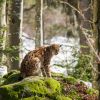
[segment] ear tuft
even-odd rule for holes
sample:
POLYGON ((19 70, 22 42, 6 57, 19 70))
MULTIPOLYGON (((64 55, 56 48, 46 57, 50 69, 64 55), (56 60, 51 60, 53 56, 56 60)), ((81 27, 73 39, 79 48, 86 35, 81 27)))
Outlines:
POLYGON ((61 44, 60 47, 62 46, 61 44))

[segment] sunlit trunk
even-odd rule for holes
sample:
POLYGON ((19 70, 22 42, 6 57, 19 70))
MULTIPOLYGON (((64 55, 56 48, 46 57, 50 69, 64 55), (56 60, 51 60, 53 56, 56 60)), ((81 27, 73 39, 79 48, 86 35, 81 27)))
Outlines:
MULTIPOLYGON (((19 60, 20 58, 19 63, 20 65, 21 63, 21 61, 23 57, 22 54, 21 50, 22 51, 21 49, 23 45, 22 44, 22 40, 21 39, 23 31, 23 2, 25 1, 22 0, 21 5, 21 9, 20 13, 21 11, 20 16, 20 22, 21 20, 20 25, 20 36, 19 34, 20 41, 19 48, 20 46, 19 50, 21 51, 19 52, 20 54, 19 60)), ((19 67, 20 67, 20 66, 19 65, 19 67)))
MULTIPOLYGON (((1 23, 0 27, 1 25, 0 35, 3 39, 1 46, 2 46, 2 50, 5 50, 6 42, 6 35, 7 37, 6 30, 6 0, 4 0, 2 4, 1 11, 1 20, 0 18, 1 22, 0 25, 1 23)), ((1 63, 4 64, 6 60, 5 59, 6 57, 3 52, 1 55, 1 63)))
POLYGON ((44 36, 43 31, 43 0, 41 0, 41 11, 40 20, 41 18, 40 23, 40 28, 41 40, 40 42, 42 47, 43 43, 43 36, 44 38, 43 34, 44 36))
POLYGON ((43 0, 36 0, 36 18, 35 16, 36 22, 36 28, 35 41, 35 47, 38 47, 43 45, 43 36, 44 38, 43 33, 43 0))

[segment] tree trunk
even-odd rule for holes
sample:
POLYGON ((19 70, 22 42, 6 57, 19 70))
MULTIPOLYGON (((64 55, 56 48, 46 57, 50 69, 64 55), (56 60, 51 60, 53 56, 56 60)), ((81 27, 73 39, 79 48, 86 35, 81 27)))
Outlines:
POLYGON ((36 0, 36 18, 35 16, 36 24, 36 28, 35 41, 35 47, 39 47, 40 45, 40 9, 41 5, 40 7, 41 3, 40 0, 36 0))
MULTIPOLYGON (((98 32, 98 36, 97 40, 98 50, 99 58, 100 56, 100 0, 97 0, 97 19, 96 24, 98 32)), ((100 62, 98 65, 98 70, 99 74, 98 75, 98 79, 99 91, 99 100, 100 100, 100 62)))
POLYGON ((88 21, 85 20, 91 20, 91 16, 92 18, 91 13, 91 9, 89 9, 85 11, 84 10, 85 8, 86 10, 91 2, 91 0, 80 0, 78 3, 78 10, 84 15, 85 19, 80 15, 79 14, 78 19, 80 30, 80 34, 79 32, 80 40, 81 50, 82 54, 90 54, 90 49, 88 45, 87 40, 84 34, 83 33, 82 29, 81 28, 85 28, 87 30, 91 30, 91 23, 88 21), (82 27, 80 27, 80 26, 81 26, 82 27))
POLYGON ((35 47, 38 47, 43 45, 43 37, 44 39, 43 32, 43 0, 36 0, 36 18, 35 16, 36 22, 36 28, 35 41, 35 47))
MULTIPOLYGON (((97 43, 97 49, 98 49, 98 53, 100 58, 100 0, 94 0, 94 8, 95 10, 94 10, 94 16, 95 18, 94 18, 94 32, 95 32, 96 38, 97 39, 96 43, 97 43)), ((98 72, 99 72, 99 74, 98 74, 99 97, 98 100, 100 100, 100 63, 98 64, 98 72)), ((100 61, 99 62, 100 62, 100 61)))
POLYGON ((12 69, 18 69, 19 67, 19 52, 20 48, 19 50, 20 44, 20 37, 19 39, 20 35, 20 28, 21 22, 20 18, 21 12, 21 4, 22 0, 12 0, 11 3, 10 19, 9 26, 9 36, 8 34, 9 43, 8 44, 10 48, 15 49, 13 51, 9 53, 9 65, 11 66, 8 66, 12 69))
MULTIPOLYGON (((20 26, 20 37, 19 35, 20 39, 22 37, 23 29, 23 5, 24 1, 22 0, 21 4, 21 8, 20 21, 21 19, 20 26)), ((22 47, 23 45, 21 39, 20 41, 20 53, 19 51, 20 55, 20 56, 19 60, 20 58, 19 63, 20 65, 23 58, 22 54, 21 50, 22 52, 22 47)), ((19 65, 19 67, 20 67, 20 66, 19 65)))
MULTIPOLYGON (((1 15, 0 19, 1 17, 0 21, 1 19, 0 27, 1 25, 0 36, 1 36, 3 40, 1 46, 3 47, 0 49, 5 50, 6 42, 6 35, 7 37, 6 30, 6 0, 5 0, 2 2, 1 9, 1 15)), ((3 64, 6 62, 5 58, 7 57, 3 54, 5 53, 1 53, 1 64, 3 64)))
POLYGON ((44 37, 43 34, 44 36, 43 31, 43 0, 41 0, 41 5, 40 18, 40 29, 41 41, 40 42, 42 47, 43 45, 44 40, 43 42, 44 37))

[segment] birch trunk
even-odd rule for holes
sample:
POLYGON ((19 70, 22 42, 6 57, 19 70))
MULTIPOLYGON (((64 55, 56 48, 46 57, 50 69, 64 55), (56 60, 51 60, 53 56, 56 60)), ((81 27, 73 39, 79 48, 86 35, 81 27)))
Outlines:
MULTIPOLYGON (((6 30, 6 0, 4 0, 2 4, 2 5, 1 9, 2 7, 1 12, 1 20, 0 18, 1 22, 1 29, 2 27, 0 34, 1 32, 1 35, 3 39, 3 41, 1 45, 2 46, 2 50, 5 50, 6 42, 6 35, 7 37, 6 30)), ((1 55, 1 63, 4 64, 6 60, 5 59, 6 57, 3 52, 1 55)))
POLYGON ((22 54, 21 50, 22 52, 21 47, 22 49, 22 43, 21 39, 23 31, 23 2, 25 1, 22 0, 21 3, 21 7, 20 20, 21 20, 20 25, 20 36, 19 34, 20 42, 20 53, 19 51, 20 55, 19 60, 20 58, 19 63, 20 65, 21 63, 21 61, 23 57, 22 54))
POLYGON ((43 38, 44 38, 43 34, 44 36, 43 31, 43 0, 41 0, 41 10, 40 23, 40 29, 41 39, 40 44, 41 42, 41 46, 43 46, 43 38))

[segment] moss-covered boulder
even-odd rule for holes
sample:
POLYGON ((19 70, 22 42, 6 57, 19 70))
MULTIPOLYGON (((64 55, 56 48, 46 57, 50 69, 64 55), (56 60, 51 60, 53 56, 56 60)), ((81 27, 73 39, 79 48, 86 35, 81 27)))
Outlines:
POLYGON ((72 100, 72 99, 63 95, 57 95, 56 98, 56 100, 72 100))
POLYGON ((5 80, 3 83, 3 85, 10 84, 20 81, 19 78, 20 80, 20 71, 14 70, 13 70, 7 74, 3 77, 5 80))
POLYGON ((53 73, 52 78, 47 78, 35 76, 28 77, 22 80, 23 81, 19 80, 20 78, 20 72, 15 70, 10 72, 2 78, 1 83, 2 83, 0 89, 0 100, 97 100, 98 92, 98 91, 92 88, 88 88, 83 82, 81 82, 73 77, 69 76, 65 77, 62 75, 53 73))
POLYGON ((10 72, 3 76, 3 78, 7 79, 8 77, 14 74, 20 73, 20 71, 18 70, 11 70, 10 72))
POLYGON ((24 98, 23 100, 73 100, 71 98, 63 96, 64 95, 55 95, 55 98, 53 99, 54 98, 41 97, 36 96, 32 97, 24 98))
POLYGON ((24 100, 52 100, 46 97, 42 97, 35 96, 26 98, 22 99, 24 100))
MULTIPOLYGON (((60 83, 57 81, 51 78, 34 77, 33 77, 31 77, 24 79, 24 80, 13 84, 5 85, 0 87, 0 98, 1 98, 0 100, 19 100, 23 98, 26 99, 24 98, 33 97, 31 96, 35 97, 37 96, 41 98, 45 97, 53 99, 51 98, 55 98, 55 94, 59 94, 61 91, 60 83)), ((35 100, 39 100, 37 99, 32 99, 35 100)))

